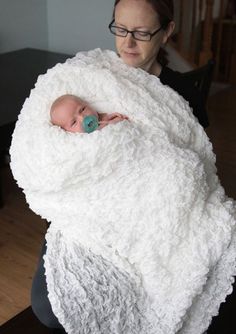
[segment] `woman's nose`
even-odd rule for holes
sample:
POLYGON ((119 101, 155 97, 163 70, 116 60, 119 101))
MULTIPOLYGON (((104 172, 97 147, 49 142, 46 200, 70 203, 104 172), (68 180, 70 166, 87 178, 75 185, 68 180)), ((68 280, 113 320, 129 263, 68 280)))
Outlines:
POLYGON ((125 38, 125 42, 127 47, 132 47, 136 45, 136 41, 133 37, 131 33, 128 33, 126 37, 125 38))

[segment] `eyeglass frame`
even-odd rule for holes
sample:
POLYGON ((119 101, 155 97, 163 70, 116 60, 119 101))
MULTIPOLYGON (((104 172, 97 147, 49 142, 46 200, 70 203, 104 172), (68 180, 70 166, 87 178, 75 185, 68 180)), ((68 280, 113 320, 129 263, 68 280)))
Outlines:
POLYGON ((144 31, 138 30, 134 30, 132 31, 128 30, 128 29, 113 25, 114 21, 115 22, 114 18, 110 23, 108 27, 111 33, 116 36, 122 37, 126 38, 129 32, 135 40, 147 42, 151 41, 151 40, 153 37, 155 35, 164 28, 162 26, 152 33, 144 31), (147 33, 149 35, 150 39, 145 40, 137 38, 135 38, 134 33, 136 32, 140 32, 147 33), (111 30, 111 27, 114 27, 124 29, 122 30, 126 31, 126 35, 124 36, 119 35, 115 33, 111 30))

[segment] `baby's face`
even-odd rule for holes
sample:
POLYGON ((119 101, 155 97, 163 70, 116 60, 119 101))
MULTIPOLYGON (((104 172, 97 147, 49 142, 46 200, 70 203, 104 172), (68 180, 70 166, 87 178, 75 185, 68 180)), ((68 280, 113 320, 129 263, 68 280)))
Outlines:
POLYGON ((59 126, 65 130, 71 132, 78 132, 82 133, 85 132, 82 125, 83 119, 86 116, 94 115, 98 117, 98 113, 94 110, 84 101, 76 97, 68 96, 64 96, 66 97, 59 98, 57 102, 52 105, 51 112, 51 120, 53 124, 59 126))

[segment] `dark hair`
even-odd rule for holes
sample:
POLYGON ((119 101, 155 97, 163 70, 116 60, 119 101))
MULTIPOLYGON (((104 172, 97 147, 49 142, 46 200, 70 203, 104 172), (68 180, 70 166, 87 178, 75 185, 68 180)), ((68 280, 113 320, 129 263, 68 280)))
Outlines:
MULTIPOLYGON (((166 29, 171 21, 173 21, 174 17, 174 7, 173 0, 144 0, 151 5, 156 12, 158 16, 161 25, 163 29, 166 29)), ((157 56, 157 61, 163 66, 167 65, 168 63, 167 56, 167 52, 162 48, 161 47, 157 56)), ((115 16, 115 9, 116 5, 121 1, 119 0, 115 0, 113 12, 113 20, 115 16)))

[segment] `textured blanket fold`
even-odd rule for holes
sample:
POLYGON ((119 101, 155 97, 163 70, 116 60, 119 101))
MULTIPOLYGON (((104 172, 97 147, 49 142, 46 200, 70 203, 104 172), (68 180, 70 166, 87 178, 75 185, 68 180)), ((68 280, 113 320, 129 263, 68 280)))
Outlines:
POLYGON ((233 277, 236 273, 236 236, 235 232, 236 208, 234 201, 227 197, 217 177, 212 146, 204 131, 195 118, 186 101, 170 88, 161 84, 159 79, 142 70, 129 67, 120 60, 114 52, 97 49, 84 53, 79 53, 64 64, 59 64, 40 77, 21 111, 14 133, 10 152, 13 175, 24 192, 31 209, 52 223, 46 235, 48 250, 44 259, 49 297, 54 312, 68 333, 161 334, 201 334, 209 327, 212 316, 217 314, 220 304, 232 290, 233 277), (91 103, 98 112, 119 112, 128 116, 130 120, 111 125, 90 134, 68 133, 50 123, 49 112, 52 101, 66 93, 75 94, 91 103))

